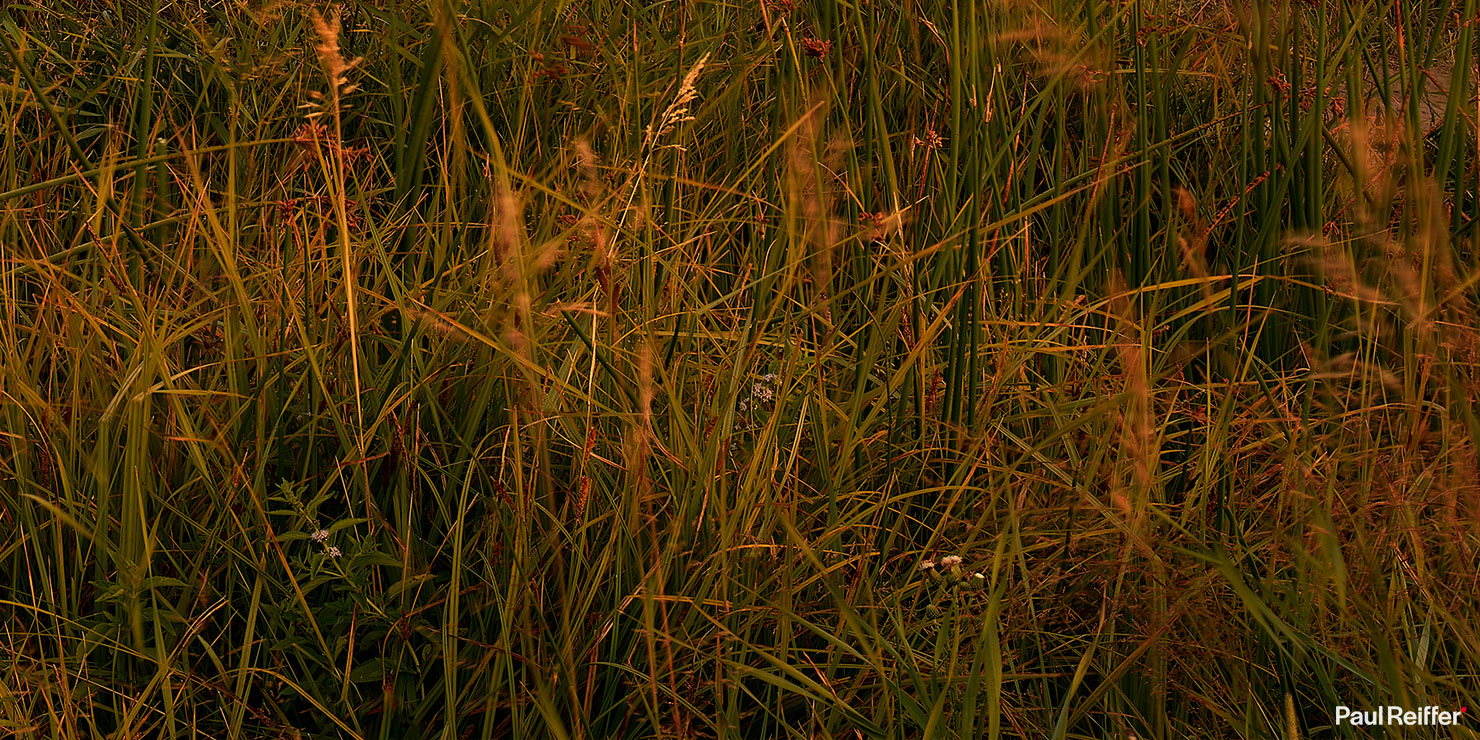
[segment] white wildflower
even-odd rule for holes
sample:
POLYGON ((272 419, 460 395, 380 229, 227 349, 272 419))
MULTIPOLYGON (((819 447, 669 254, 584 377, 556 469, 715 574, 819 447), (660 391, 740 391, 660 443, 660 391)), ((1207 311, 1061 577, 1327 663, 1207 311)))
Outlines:
POLYGON ((323 543, 329 538, 330 532, 323 529, 319 529, 311 534, 311 539, 316 543, 323 543))
POLYGON ((326 552, 331 558, 339 558, 342 554, 341 550, 336 546, 329 546, 326 552))
POLYGON ((774 385, 779 377, 774 373, 768 373, 753 384, 752 391, 752 396, 761 401, 768 403, 773 400, 775 390, 774 385))
POLYGON ((963 560, 959 555, 949 555, 942 558, 940 563, 943 568, 951 568, 959 566, 963 560))

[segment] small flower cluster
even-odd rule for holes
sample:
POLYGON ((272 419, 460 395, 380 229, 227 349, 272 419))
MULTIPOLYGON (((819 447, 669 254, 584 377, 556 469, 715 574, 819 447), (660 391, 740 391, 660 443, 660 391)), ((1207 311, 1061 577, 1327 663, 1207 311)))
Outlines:
MULTIPOLYGON (((758 428, 760 423, 748 414, 773 408, 779 376, 773 372, 761 376, 753 382, 749 393, 737 401, 736 410, 743 415, 737 419, 735 430, 741 432, 758 428)), ((738 455, 742 449, 738 439, 732 439, 729 446, 731 455, 738 455)))
POLYGON ((951 584, 974 590, 984 588, 986 579, 983 573, 979 572, 968 573, 961 567, 963 560, 961 556, 953 554, 942 557, 938 564, 934 561, 929 559, 924 560, 917 566, 919 570, 928 574, 932 580, 937 581, 945 580, 951 584))
POLYGON ((775 373, 767 373, 754 382, 749 397, 740 400, 738 404, 738 410, 743 413, 763 404, 769 406, 775 398, 775 389, 779 376, 775 373))
MULTIPOLYGON (((330 535, 330 531, 323 529, 318 529, 310 535, 310 539, 314 542, 320 544, 326 543, 330 535)), ((324 552, 331 558, 338 558, 343 554, 337 546, 328 546, 324 552)))
MULTIPOLYGON (((318 507, 329 494, 322 494, 308 502, 304 502, 302 484, 294 484, 284 480, 279 483, 277 495, 270 497, 274 501, 287 505, 291 510, 275 513, 290 513, 296 516, 300 525, 307 525, 310 531, 308 537, 314 544, 326 546, 324 552, 331 558, 337 558, 343 555, 339 547, 326 545, 332 532, 319 526, 318 507)), ((294 536, 302 533, 295 530, 294 536)))
POLYGON ((774 389, 773 385, 777 379, 776 373, 769 373, 761 377, 760 381, 753 384, 752 391, 753 396, 763 402, 769 403, 774 398, 774 389))

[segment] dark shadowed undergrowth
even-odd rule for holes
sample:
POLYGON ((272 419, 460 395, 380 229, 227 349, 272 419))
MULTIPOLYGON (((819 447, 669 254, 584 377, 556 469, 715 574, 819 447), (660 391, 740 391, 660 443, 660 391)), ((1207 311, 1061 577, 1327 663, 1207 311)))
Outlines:
MULTIPOLYGON (((1335 706, 1476 706, 1480 545, 1476 42, 1477 3, 1061 0, 966 3, 815 0, 357 3, 22 0, 0 9, 0 526, 0 729, 24 738, 1357 738, 1365 730, 1335 724, 1335 706)), ((1469 719, 1423 737, 1476 737, 1469 719)))

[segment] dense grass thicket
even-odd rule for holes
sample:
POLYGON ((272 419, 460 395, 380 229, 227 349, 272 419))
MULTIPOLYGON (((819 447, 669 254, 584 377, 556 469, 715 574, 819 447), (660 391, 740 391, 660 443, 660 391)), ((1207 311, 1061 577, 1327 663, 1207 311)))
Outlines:
MULTIPOLYGON (((1362 738, 1366 729, 1335 725, 1335 706, 1480 707, 1480 550, 1477 88, 1480 0, 1308 2, 1285 0, 589 0, 362 2, 332 8, 294 0, 15 0, 0 10, 0 736, 72 738, 1207 738, 1362 738)), ((1475 710, 1458 725, 1413 737, 1475 738, 1475 710)))

